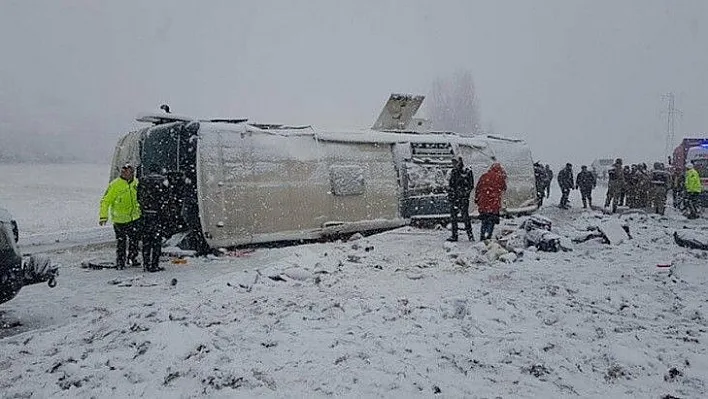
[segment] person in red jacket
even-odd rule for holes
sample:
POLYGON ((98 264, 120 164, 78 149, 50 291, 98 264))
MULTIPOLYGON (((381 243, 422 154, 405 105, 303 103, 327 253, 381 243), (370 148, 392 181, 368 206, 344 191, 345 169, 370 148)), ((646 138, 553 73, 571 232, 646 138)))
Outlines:
POLYGON ((479 216, 481 223, 480 240, 492 239, 494 225, 499 223, 499 216, 502 205, 502 197, 507 188, 506 181, 506 173, 499 162, 494 162, 491 166, 489 170, 480 177, 475 190, 475 202, 478 207, 479 216))

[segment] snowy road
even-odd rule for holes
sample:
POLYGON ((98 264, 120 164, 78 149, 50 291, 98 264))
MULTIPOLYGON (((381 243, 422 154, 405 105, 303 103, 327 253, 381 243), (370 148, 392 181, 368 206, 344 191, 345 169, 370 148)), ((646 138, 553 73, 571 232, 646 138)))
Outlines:
MULTIPOLYGON (((575 244, 572 252, 547 253, 528 251, 515 263, 490 262, 477 243, 445 243, 446 231, 405 228, 353 241, 272 249, 211 259, 189 259, 187 265, 167 264, 167 272, 146 275, 136 269, 88 271, 77 266, 85 258, 112 258, 111 246, 65 250, 53 256, 64 265, 56 289, 37 286, 24 289, 16 299, 0 306, 3 316, 23 323, 0 340, 0 387, 4 397, 194 397, 318 397, 330 395, 360 397, 663 397, 699 398, 708 396, 708 356, 706 345, 708 326, 708 254, 675 246, 671 238, 672 231, 685 228, 708 234, 707 220, 688 221, 670 211, 669 218, 624 215, 634 238, 613 247, 596 241, 575 244), (672 268, 659 268, 656 264, 671 262, 672 268)), ((574 191, 574 210, 564 211, 550 205, 540 211, 554 221, 554 232, 568 236, 610 217, 578 209, 574 191)))

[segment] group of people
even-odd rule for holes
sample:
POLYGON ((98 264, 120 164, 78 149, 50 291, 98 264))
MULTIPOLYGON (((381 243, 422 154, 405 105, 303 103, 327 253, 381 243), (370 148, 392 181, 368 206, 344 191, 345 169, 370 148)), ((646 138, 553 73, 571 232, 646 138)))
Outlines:
POLYGON ((699 218, 697 202, 702 191, 702 185, 700 177, 693 164, 689 162, 686 166, 686 171, 682 174, 676 173, 672 174, 661 161, 654 163, 653 168, 650 172, 645 164, 622 165, 622 160, 618 158, 610 170, 608 177, 608 191, 605 206, 611 206, 614 213, 618 206, 626 206, 630 208, 651 208, 655 213, 663 215, 665 211, 668 191, 672 191, 674 196, 674 207, 680 207, 679 198, 686 199, 685 207, 688 211, 688 218, 699 218))
POLYGON ((671 174, 666 168, 664 164, 659 162, 654 163, 651 172, 645 163, 628 165, 623 165, 622 160, 618 158, 612 166, 608 173, 608 190, 605 203, 605 208, 611 205, 614 213, 618 206, 626 206, 630 208, 651 208, 655 213, 663 215, 665 211, 667 195, 672 186, 672 179, 671 174))
POLYGON ((135 266, 141 265, 138 259, 139 246, 142 240, 142 257, 144 269, 149 272, 155 272, 165 270, 159 264, 163 232, 161 215, 163 204, 162 200, 165 189, 165 179, 162 175, 152 174, 146 176, 140 184, 135 176, 134 167, 130 164, 125 164, 121 169, 120 176, 110 182, 101 200, 99 216, 99 225, 103 226, 108 222, 110 214, 116 238, 116 269, 124 269, 126 265, 135 266))
POLYGON ((475 187, 473 172, 465 167, 461 157, 452 159, 452 169, 450 173, 448 191, 448 199, 450 204, 451 224, 452 235, 447 241, 458 241, 458 228, 459 215, 464 223, 466 232, 469 240, 474 241, 469 212, 469 205, 471 194, 474 189, 474 201, 477 206, 481 223, 480 232, 480 240, 487 240, 492 238, 494 226, 500 222, 500 214, 502 207, 502 199, 507 187, 506 182, 507 176, 502 166, 494 158, 492 165, 480 178, 475 187))
MULTIPOLYGON (((567 163, 564 168, 559 171, 557 178, 561 193, 560 207, 566 209, 570 208, 569 201, 569 193, 575 189, 580 190, 583 208, 592 207, 592 190, 597 186, 597 180, 595 174, 588 170, 586 165, 581 165, 581 170, 575 178, 572 169, 572 164, 567 163)), ((534 171, 537 194, 537 201, 539 206, 542 205, 544 197, 548 198, 550 194, 550 187, 553 176, 553 172, 548 165, 542 166, 538 161, 534 165, 534 171)))
MULTIPOLYGON (((646 164, 623 165, 622 159, 617 158, 607 174, 608 178, 608 187, 604 204, 605 208, 611 207, 612 212, 616 212, 618 206, 625 206, 631 208, 651 209, 662 216, 665 212, 668 191, 673 190, 674 196, 674 206, 678 206, 678 198, 686 198, 687 207, 689 211, 688 218, 698 217, 696 202, 702 190, 701 180, 692 163, 686 164, 686 173, 682 175, 674 175, 660 162, 654 163, 653 169, 649 170, 646 164)), ((580 190, 583 208, 592 207, 592 192, 597 186, 597 176, 584 165, 574 179, 572 164, 567 163, 563 169, 558 172, 557 180, 561 191, 560 208, 569 209, 569 193, 575 189, 580 190)), ((543 197, 548 198, 551 172, 547 164, 544 168, 538 161, 534 166, 538 202, 539 206, 543 203, 543 197)))

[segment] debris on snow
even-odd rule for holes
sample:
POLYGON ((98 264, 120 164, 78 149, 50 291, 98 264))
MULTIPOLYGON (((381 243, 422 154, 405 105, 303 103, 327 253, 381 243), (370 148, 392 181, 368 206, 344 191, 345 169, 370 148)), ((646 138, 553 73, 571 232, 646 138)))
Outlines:
POLYGON ((618 245, 622 243, 631 238, 628 232, 628 228, 617 220, 612 219, 610 220, 604 220, 597 226, 599 230, 604 236, 610 245, 618 245))
POLYGON ((292 267, 285 270, 283 274, 287 277, 294 280, 303 281, 313 278, 313 273, 303 268, 299 267, 292 267))
POLYGON ((103 261, 95 259, 88 259, 81 261, 80 266, 85 269, 91 269, 95 270, 108 269, 110 268, 115 269, 116 267, 114 262, 110 261, 103 261))
POLYGON ((197 255, 197 251, 193 250, 187 250, 174 246, 169 246, 161 248, 161 254, 174 257, 193 257, 197 255))
POLYGON ((676 231, 673 233, 673 237, 676 244, 680 246, 693 249, 708 250, 708 234, 704 234, 702 235, 694 231, 689 230, 685 230, 680 232, 676 231))

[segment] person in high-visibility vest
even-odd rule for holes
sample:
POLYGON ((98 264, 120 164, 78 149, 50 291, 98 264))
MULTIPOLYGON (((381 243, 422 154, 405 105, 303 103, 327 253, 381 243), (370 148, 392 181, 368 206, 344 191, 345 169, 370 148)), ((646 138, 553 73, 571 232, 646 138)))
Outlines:
POLYGON ((122 167, 119 177, 111 181, 101 201, 99 216, 99 224, 102 226, 106 224, 110 215, 117 241, 116 250, 116 269, 123 269, 126 265, 126 245, 128 248, 128 263, 132 265, 140 264, 137 259, 141 232, 140 224, 141 210, 137 197, 138 179, 134 177, 134 169, 132 165, 126 164, 122 167))
POLYGON ((687 171, 685 177, 685 190, 686 190, 690 213, 688 217, 691 218, 698 218, 697 206, 698 198, 702 191, 702 185, 700 177, 692 162, 687 165, 687 171))

